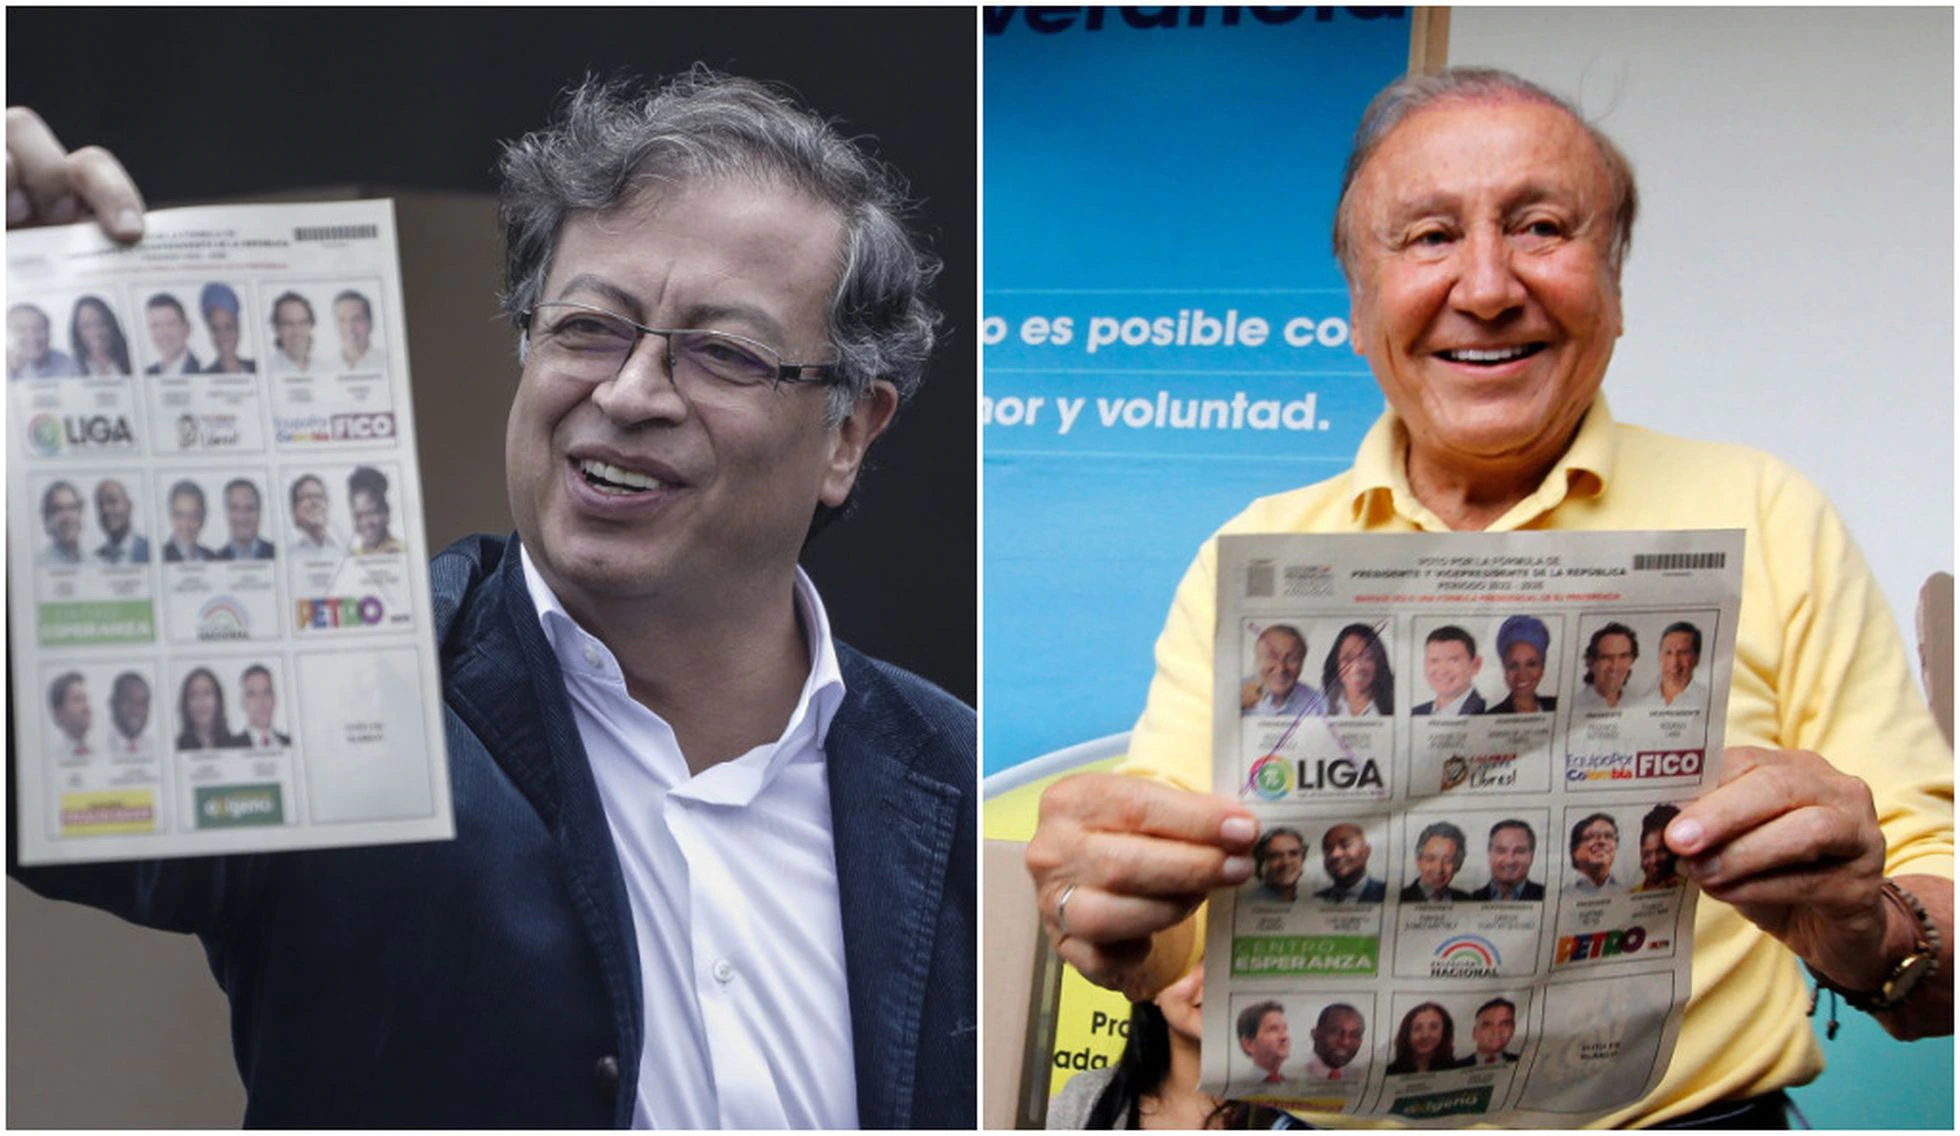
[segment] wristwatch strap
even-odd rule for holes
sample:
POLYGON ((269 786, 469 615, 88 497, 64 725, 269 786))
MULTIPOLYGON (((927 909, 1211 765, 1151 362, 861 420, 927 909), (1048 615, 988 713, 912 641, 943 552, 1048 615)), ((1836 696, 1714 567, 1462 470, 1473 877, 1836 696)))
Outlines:
POLYGON ((1918 898, 1889 878, 1880 884, 1881 894, 1893 905, 1905 913, 1916 931, 1912 950, 1892 964, 1877 990, 1860 992, 1846 990, 1810 969, 1819 986, 1837 993, 1852 1007, 1868 1013, 1882 1012, 1896 1008, 1906 1000, 1919 984, 1938 969, 1941 940, 1938 928, 1918 898))

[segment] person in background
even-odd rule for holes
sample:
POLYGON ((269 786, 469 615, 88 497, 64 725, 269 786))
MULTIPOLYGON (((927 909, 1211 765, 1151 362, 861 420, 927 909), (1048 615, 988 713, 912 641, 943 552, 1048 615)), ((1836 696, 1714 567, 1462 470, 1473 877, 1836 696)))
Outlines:
POLYGON ((92 724, 92 711, 84 676, 78 672, 67 672, 57 677, 49 688, 50 709, 59 732, 49 738, 50 755, 56 758, 85 758, 93 754, 86 738, 92 724))
POLYGON ((51 320, 42 309, 31 303, 16 303, 7 310, 7 362, 9 379, 59 378, 80 376, 81 370, 73 357, 51 346, 51 320))
POLYGON ((247 716, 247 723, 244 735, 251 746, 262 749, 284 748, 290 744, 290 735, 276 731, 272 726, 277 703, 271 671, 265 665, 256 663, 247 667, 241 674, 241 700, 247 716))
POLYGON ((1538 687, 1543 680, 1550 640, 1549 630, 1541 619, 1528 615, 1512 615, 1500 625, 1496 638, 1498 653, 1508 691, 1505 698, 1484 712, 1488 714, 1517 714, 1555 711, 1558 698, 1539 694, 1538 687))
POLYGON ((1394 680, 1384 645, 1375 629, 1361 622, 1343 627, 1323 663, 1322 688, 1329 717, 1393 716, 1394 680))
POLYGON ((84 295, 78 299, 71 318, 70 337, 71 350, 82 374, 99 377, 129 376, 131 371, 127 340, 114 313, 105 301, 95 295, 84 295))
POLYGON ((1574 873, 1564 886, 1568 892, 1584 896, 1623 891, 1623 886, 1611 873, 1618 847, 1618 827, 1613 818, 1606 813, 1594 813, 1583 818, 1572 827, 1570 853, 1574 873))
POLYGON ((293 522, 300 534, 290 545, 292 552, 306 554, 338 554, 341 545, 328 533, 329 501, 323 480, 312 474, 304 474, 292 482, 290 489, 290 505, 293 522))
POLYGON ((1460 1067, 1454 1052, 1454 1023, 1446 1008, 1434 1002, 1424 1002, 1413 1008, 1402 1019, 1394 1040, 1392 1058, 1386 1070, 1389 1075, 1401 1075, 1438 1072, 1460 1067))
POLYGON ((1575 705, 1580 712, 1631 708, 1627 695, 1627 683, 1639 654, 1638 638, 1632 628, 1619 622, 1609 622, 1596 630, 1590 637, 1585 653, 1584 684, 1577 694, 1575 705))
POLYGON ((205 369, 206 373, 219 374, 256 373, 256 362, 239 354, 241 338, 240 325, 241 303, 234 290, 223 282, 208 282, 200 292, 199 306, 217 356, 205 369))
POLYGON ((1304 838, 1297 830, 1283 826, 1269 829, 1254 846, 1255 874, 1259 882, 1246 897, 1253 902, 1292 904, 1297 899, 1299 882, 1304 868, 1304 838))
POLYGON ((151 552, 149 538, 133 530, 134 503, 122 481, 112 478, 105 478, 96 484, 94 496, 99 526, 106 538, 95 552, 96 557, 111 565, 148 563, 151 552))
POLYGON ((403 544, 389 533, 391 510, 387 499, 388 483, 386 476, 373 467, 362 466, 355 469, 349 476, 349 503, 353 517, 356 540, 353 551, 358 555, 398 554, 403 551, 403 544))
POLYGON ((1276 623, 1262 631, 1255 641, 1255 658, 1258 676, 1244 685, 1241 695, 1244 716, 1280 716, 1292 718, 1307 714, 1324 714, 1325 705, 1321 692, 1299 680, 1308 650, 1305 638, 1295 627, 1276 623))
POLYGON ((1302 1127, 1288 1115, 1262 1106, 1222 1100, 1199 1091, 1204 976, 1202 960, 1152 1000, 1132 1004, 1124 1050, 1110 1066, 1076 1073, 1049 1102, 1044 1126, 1050 1130, 1158 1129, 1162 1130, 1265 1129, 1302 1127))
POLYGON ((1472 684, 1482 665, 1474 637, 1460 626, 1446 626, 1432 630, 1426 638, 1424 655, 1425 677, 1436 697, 1413 708, 1412 714, 1418 716, 1452 716, 1481 714, 1485 709, 1485 700, 1472 684))
POLYGON ((151 686, 143 675, 133 671, 127 671, 118 675, 113 683, 110 704, 111 718, 115 733, 111 740, 113 754, 127 756, 141 756, 150 753, 150 742, 146 735, 151 709, 151 686))
POLYGON ((1630 890, 1636 893, 1681 888, 1683 880, 1679 872, 1677 855, 1667 847, 1664 837, 1667 826, 1680 812, 1679 806, 1669 803, 1662 803, 1653 807, 1642 819, 1640 845, 1641 882, 1630 890))
POLYGON ((273 305, 272 326, 276 345, 269 366, 272 375, 301 375, 310 373, 312 366, 313 333, 315 318, 310 302, 296 292, 285 291, 276 298, 273 305))
POLYGON ((176 748, 181 751, 241 748, 250 744, 244 736, 230 732, 222 689, 213 672, 200 666, 187 675, 181 688, 179 710, 181 729, 176 741, 176 748))
POLYGON ((1365 1033, 1365 1022, 1359 1010, 1346 1003, 1334 1002, 1323 1008, 1310 1034, 1313 1044, 1313 1054, 1308 1061, 1304 1076, 1310 1080, 1335 1080, 1356 1079, 1365 1075, 1363 1071, 1354 1069, 1352 1064, 1361 1049, 1365 1033))
POLYGON ((373 355, 371 345, 373 323, 372 310, 368 299, 360 292, 349 289, 337 294, 332 305, 341 346, 339 361, 345 371, 366 371, 379 369, 382 361, 373 355))
POLYGON ((275 546, 260 535, 262 499, 258 486, 248 478, 235 478, 226 484, 223 491, 230 540, 216 551, 215 558, 222 560, 247 560, 270 559, 275 556, 275 546))
POLYGON ((146 375, 191 375, 201 372, 201 365, 189 346, 191 326, 182 304, 171 294, 159 292, 150 296, 145 305, 146 322, 157 361, 144 369, 146 375))
POLYGON ((43 566, 63 566, 80 564, 82 560, 81 539, 84 508, 82 495, 73 484, 65 480, 58 480, 48 485, 41 498, 41 515, 49 543, 39 555, 38 562, 43 566))
POLYGON ((1495 997, 1481 1005, 1475 1013, 1472 1036, 1475 1047, 1473 1055, 1465 1060, 1465 1066, 1497 1065, 1518 1062, 1520 1055, 1506 1050, 1516 1033, 1516 1010, 1514 1002, 1502 997, 1495 997))
POLYGON ((1332 882, 1330 886, 1316 893, 1316 897, 1326 902, 1336 904, 1379 903, 1386 899, 1386 886, 1384 880, 1369 878, 1367 871, 1372 849, 1362 828, 1350 822, 1342 822, 1331 826, 1323 836, 1321 844, 1324 869, 1332 882))
POLYGON ((216 559, 216 552, 198 543, 207 517, 206 501, 203 490, 196 482, 185 479, 173 484, 168 497, 172 536, 164 545, 163 558, 165 562, 188 562, 216 559))

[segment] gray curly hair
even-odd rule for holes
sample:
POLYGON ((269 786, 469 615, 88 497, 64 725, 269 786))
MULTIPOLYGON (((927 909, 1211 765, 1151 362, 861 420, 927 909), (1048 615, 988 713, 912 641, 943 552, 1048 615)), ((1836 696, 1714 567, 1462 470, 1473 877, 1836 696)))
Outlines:
POLYGON ((828 309, 828 334, 838 356, 838 375, 828 390, 828 421, 840 422, 878 379, 890 380, 904 399, 919 387, 941 317, 924 296, 941 267, 906 228, 907 188, 901 176, 775 86, 721 74, 699 64, 649 90, 630 80, 589 77, 569 93, 555 122, 504 147, 500 215, 506 238, 506 289, 500 303, 520 332, 525 330, 525 314, 538 304, 562 227, 574 212, 605 210, 625 202, 647 184, 739 177, 786 186, 837 210, 844 227, 837 285, 828 309))

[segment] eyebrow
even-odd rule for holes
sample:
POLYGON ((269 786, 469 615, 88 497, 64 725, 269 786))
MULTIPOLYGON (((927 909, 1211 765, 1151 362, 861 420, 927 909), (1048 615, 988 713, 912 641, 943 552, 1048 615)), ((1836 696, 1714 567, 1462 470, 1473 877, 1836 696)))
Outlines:
MULTIPOLYGON (((708 325, 732 322, 744 325, 752 336, 774 346, 786 342, 784 328, 768 312, 754 305, 735 302, 695 304, 682 313, 682 326, 705 329, 708 325)), ((644 310, 637 296, 609 280, 586 272, 571 278, 555 294, 560 300, 579 292, 595 293, 617 305, 624 313, 636 321, 645 320, 644 310)))
MULTIPOLYGON (((1446 191, 1429 191, 1416 198, 1392 204, 1385 215, 1390 225, 1400 225, 1431 214, 1451 214, 1460 210, 1463 195, 1446 191)), ((1502 203, 1503 212, 1508 215, 1523 207, 1547 201, 1569 201, 1576 206, 1584 206, 1585 194, 1568 187, 1563 188, 1534 180, 1517 187, 1505 196, 1502 203)))

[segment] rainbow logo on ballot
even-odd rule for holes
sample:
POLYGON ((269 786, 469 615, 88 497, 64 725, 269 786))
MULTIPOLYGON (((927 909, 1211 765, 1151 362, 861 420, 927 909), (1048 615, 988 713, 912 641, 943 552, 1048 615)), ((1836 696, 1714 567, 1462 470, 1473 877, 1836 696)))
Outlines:
POLYGON ((1501 953, 1491 941, 1480 936, 1465 934, 1444 939, 1436 948, 1433 955, 1430 970, 1431 977, 1451 977, 1494 976, 1501 962, 1501 953))

